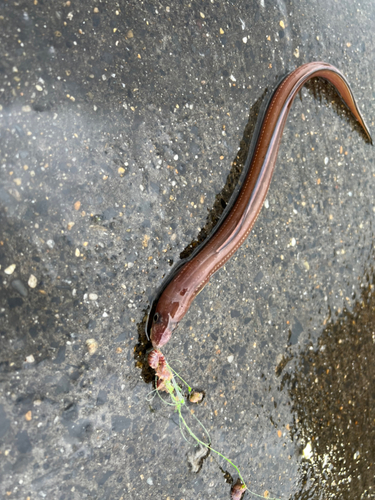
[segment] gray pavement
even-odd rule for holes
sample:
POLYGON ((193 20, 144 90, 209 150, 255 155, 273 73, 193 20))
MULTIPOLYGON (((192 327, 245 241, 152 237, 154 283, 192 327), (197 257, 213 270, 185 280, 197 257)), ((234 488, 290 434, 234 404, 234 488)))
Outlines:
MULTIPOLYGON (((210 217, 214 219, 233 189, 229 174, 234 176, 247 140, 257 103, 285 74, 307 61, 322 60, 335 64, 346 75, 373 135, 375 114, 375 8, 372 1, 204 1, 198 2, 86 1, 0 1, 0 497, 12 499, 157 499, 174 500, 229 499, 229 475, 236 481, 237 472, 212 452, 196 474, 189 464, 198 452, 181 435, 177 414, 157 397, 150 401, 150 372, 141 367, 146 346, 143 325, 153 294, 210 217)), ((283 499, 369 499, 375 497, 374 398, 375 335, 373 294, 374 149, 367 144, 328 86, 319 82, 304 89, 294 104, 282 139, 276 170, 267 201, 246 244, 199 295, 163 353, 189 385, 205 389, 204 404, 186 409, 187 422, 199 433, 191 409, 209 431, 213 446, 238 465, 250 489, 258 495, 283 499)))

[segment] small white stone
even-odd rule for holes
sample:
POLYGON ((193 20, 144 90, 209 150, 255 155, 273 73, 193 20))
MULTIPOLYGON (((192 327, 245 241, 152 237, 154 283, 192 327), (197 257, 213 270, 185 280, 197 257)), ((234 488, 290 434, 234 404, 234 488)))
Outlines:
POLYGON ((291 246, 295 246, 296 244, 296 239, 293 237, 291 240, 291 246))
POLYGON ((78 257, 80 257, 80 251, 77 247, 75 251, 75 256, 78 257))
POLYGON ((329 161, 329 158, 327 157, 325 157, 324 160, 325 165, 327 165, 329 161))
POLYGON ((152 477, 150 477, 147 479, 147 483, 150 485, 153 485, 153 481, 152 477))
POLYGON ((89 299, 93 301, 96 301, 98 299, 98 295, 94 293, 90 293, 89 295, 89 299))
POLYGON ((134 266, 134 263, 130 262, 128 262, 128 268, 130 268, 134 266))
POLYGON ((41 92, 43 91, 43 87, 39 85, 37 85, 35 86, 38 91, 41 92))
POLYGON ((35 361, 35 359, 33 355, 32 354, 27 356, 26 357, 26 362, 30 363, 34 363, 35 361))
POLYGON ((46 243, 49 248, 53 249, 55 245, 55 244, 54 240, 50 239, 46 241, 46 243))
POLYGON ((14 271, 16 267, 16 264, 12 264, 9 266, 4 270, 5 274, 9 275, 13 274, 14 271))
POLYGON ((264 203, 265 208, 268 209, 269 207, 269 202, 267 198, 264 203))
POLYGON ((227 359, 229 363, 232 363, 234 359, 234 356, 233 355, 229 355, 227 359))
POLYGON ((28 282, 29 287, 31 288, 35 288, 37 285, 37 279, 32 273, 29 277, 28 282))
POLYGON ((229 78, 231 79, 229 80, 233 80, 231 81, 236 82, 236 77, 235 79, 234 75, 231 74, 229 78))
POLYGON ((178 154, 175 154, 174 156, 174 160, 177 161, 179 157, 178 158, 178 154))
POLYGON ((98 344, 96 340, 94 339, 88 339, 86 342, 86 346, 90 355, 94 354, 97 350, 98 348, 98 344))
POLYGON ((309 442, 304 449, 302 455, 305 459, 309 460, 311 459, 313 455, 311 442, 309 442))
POLYGON ((247 37, 243 37, 242 41, 243 41, 244 44, 246 44, 248 39, 247 37))

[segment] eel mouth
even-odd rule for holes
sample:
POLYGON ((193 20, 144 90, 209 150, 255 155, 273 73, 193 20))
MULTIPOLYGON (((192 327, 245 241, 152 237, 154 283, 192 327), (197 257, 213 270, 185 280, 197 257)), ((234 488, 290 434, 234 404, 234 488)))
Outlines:
POLYGON ((154 348, 157 349, 163 346, 170 340, 172 333, 171 329, 170 328, 166 328, 162 325, 156 325, 158 324, 152 326, 151 332, 150 339, 154 348))

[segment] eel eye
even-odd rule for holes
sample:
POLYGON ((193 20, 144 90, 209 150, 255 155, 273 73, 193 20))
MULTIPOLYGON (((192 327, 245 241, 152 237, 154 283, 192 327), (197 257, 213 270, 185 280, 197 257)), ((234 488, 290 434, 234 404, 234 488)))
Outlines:
POLYGON ((154 322, 157 322, 158 321, 160 316, 159 313, 155 313, 153 319, 154 322))

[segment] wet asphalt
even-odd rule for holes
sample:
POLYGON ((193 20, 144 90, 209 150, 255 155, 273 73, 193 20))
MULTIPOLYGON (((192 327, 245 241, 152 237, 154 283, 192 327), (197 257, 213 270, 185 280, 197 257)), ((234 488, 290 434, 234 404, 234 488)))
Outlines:
MULTIPOLYGON (((12 499, 159 499, 172 500, 229 499, 230 481, 237 481, 237 471, 213 452, 197 467, 201 451, 183 439, 176 411, 152 395, 152 373, 143 366, 148 347, 143 327, 152 298, 175 263, 209 232, 233 192, 260 103, 283 76, 305 62, 323 60, 337 66, 347 78, 371 131, 375 132, 375 8, 373 2, 326 1, 150 2, 132 1, 0 1, 0 497, 12 499)), ((375 333, 373 287, 375 154, 328 85, 317 81, 301 91, 292 108, 281 143, 276 169, 267 201, 249 238, 231 261, 210 280, 163 351, 171 365, 190 385, 206 391, 202 405, 185 407, 184 415, 192 430, 202 437, 194 413, 210 434, 212 447, 234 461, 252 492, 267 498, 365 500, 375 497, 375 333)))

